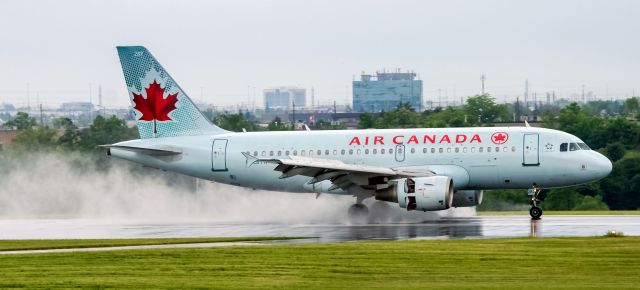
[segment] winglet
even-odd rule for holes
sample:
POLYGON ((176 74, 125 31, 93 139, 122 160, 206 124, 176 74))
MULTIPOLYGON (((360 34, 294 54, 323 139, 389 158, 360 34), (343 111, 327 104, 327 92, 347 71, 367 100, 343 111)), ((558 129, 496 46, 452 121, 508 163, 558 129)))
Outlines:
POLYGON ((246 166, 247 168, 252 166, 252 165, 258 161, 258 158, 246 152, 242 152, 246 159, 246 166))

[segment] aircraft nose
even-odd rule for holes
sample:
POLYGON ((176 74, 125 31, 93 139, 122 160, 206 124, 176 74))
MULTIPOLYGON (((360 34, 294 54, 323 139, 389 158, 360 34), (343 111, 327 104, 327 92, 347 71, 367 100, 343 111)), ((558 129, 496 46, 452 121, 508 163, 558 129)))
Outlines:
POLYGON ((604 178, 608 176, 611 173, 612 169, 612 163, 608 158, 603 155, 598 153, 595 164, 596 173, 598 178, 604 178))

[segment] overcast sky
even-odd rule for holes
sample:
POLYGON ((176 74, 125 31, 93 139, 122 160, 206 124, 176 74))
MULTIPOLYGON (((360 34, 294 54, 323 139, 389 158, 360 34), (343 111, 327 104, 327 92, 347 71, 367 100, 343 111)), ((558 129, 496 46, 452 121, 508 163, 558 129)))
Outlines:
POLYGON ((486 74, 486 90, 500 101, 523 93, 525 77, 529 79, 531 91, 540 94, 554 89, 560 95, 580 92, 581 85, 601 96, 625 96, 640 91, 640 1, 476 1, 348 1, 344 0, 294 1, 46 1, 0 0, 0 102, 26 103, 27 83, 30 83, 32 106, 38 93, 41 102, 54 106, 64 101, 88 100, 90 83, 96 102, 98 84, 103 88, 103 101, 106 106, 124 106, 129 104, 115 45, 145 45, 193 99, 200 99, 202 90, 205 101, 219 105, 247 102, 248 91, 256 92, 258 106, 262 103, 261 92, 264 88, 282 85, 295 85, 315 89, 317 99, 322 102, 350 100, 351 81, 363 71, 413 69, 424 82, 424 94, 427 99, 438 96, 438 88, 451 99, 480 93, 480 75, 486 74))

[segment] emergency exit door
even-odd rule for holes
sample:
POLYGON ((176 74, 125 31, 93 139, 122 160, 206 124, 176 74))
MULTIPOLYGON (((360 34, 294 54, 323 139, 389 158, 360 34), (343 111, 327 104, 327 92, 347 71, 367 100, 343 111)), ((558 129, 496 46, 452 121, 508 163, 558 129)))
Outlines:
POLYGON ((212 171, 227 171, 226 157, 227 139, 214 139, 212 146, 212 154, 211 158, 212 166, 212 171))
POLYGON ((522 166, 540 166, 539 157, 539 134, 532 133, 528 133, 524 134, 523 141, 523 159, 522 166))

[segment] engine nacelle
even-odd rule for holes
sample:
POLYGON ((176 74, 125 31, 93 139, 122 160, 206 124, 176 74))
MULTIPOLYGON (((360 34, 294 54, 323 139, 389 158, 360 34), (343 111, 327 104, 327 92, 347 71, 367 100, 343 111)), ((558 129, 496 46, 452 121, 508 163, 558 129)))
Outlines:
POLYGON ((432 176, 428 177, 404 178, 396 180, 396 185, 387 190, 376 192, 376 199, 392 202, 397 202, 401 208, 405 208, 409 211, 413 210, 430 211, 444 210, 450 208, 452 204, 453 194, 453 183, 451 178, 447 176, 432 176))
POLYGON ((452 207, 467 207, 476 206, 481 204, 483 199, 483 190, 459 190, 453 193, 453 200, 452 207))

